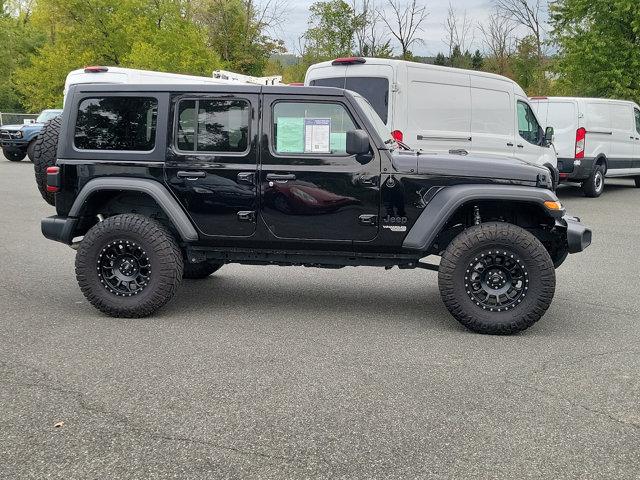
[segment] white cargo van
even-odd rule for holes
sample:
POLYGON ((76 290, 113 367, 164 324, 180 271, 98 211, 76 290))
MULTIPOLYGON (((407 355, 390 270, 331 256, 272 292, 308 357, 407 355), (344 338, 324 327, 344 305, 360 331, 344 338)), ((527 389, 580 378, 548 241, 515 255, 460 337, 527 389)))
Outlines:
POLYGON ((582 183, 585 194, 590 197, 598 197, 604 190, 605 177, 634 177, 636 186, 640 188, 640 106, 629 101, 602 99, 558 97, 535 97, 530 100, 543 124, 553 125, 555 132, 554 143, 558 152, 558 164, 561 180, 582 183))
POLYGON ((557 158, 551 143, 552 130, 545 134, 525 94, 516 82, 499 75, 397 60, 353 57, 311 65, 306 74, 305 85, 338 87, 355 91, 367 98, 395 137, 413 148, 438 153, 453 151, 520 159, 548 167, 557 180, 557 158))
POLYGON ((97 66, 91 66, 72 71, 66 76, 64 91, 64 96, 65 100, 69 86, 75 84, 100 83, 129 84, 234 84, 238 83, 238 81, 209 77, 204 77, 170 73, 141 70, 117 67, 97 66))

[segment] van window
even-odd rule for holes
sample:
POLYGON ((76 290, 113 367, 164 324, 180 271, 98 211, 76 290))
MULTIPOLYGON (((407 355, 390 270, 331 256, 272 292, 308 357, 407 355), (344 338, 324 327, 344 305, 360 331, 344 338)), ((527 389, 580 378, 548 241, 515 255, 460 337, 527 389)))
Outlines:
POLYGON ((341 77, 337 78, 329 78, 313 80, 310 83, 311 86, 317 86, 341 88, 350 90, 358 93, 368 100, 376 112, 384 122, 386 124, 388 120, 388 116, 389 80, 386 78, 370 77, 341 77))
POLYGON ((519 132, 520 136, 528 142, 534 145, 541 145, 542 130, 533 112, 528 104, 519 100, 517 103, 519 132))
POLYGON ((632 130, 631 119, 631 110, 630 106, 624 105, 612 104, 611 107, 612 129, 624 131, 628 132, 632 130))
POLYGON ((245 152, 248 147, 249 113, 249 103, 244 100, 181 100, 178 106, 178 115, 176 137, 176 143, 179 150, 184 151, 227 153, 238 153, 245 152))
POLYGON ((86 150, 137 151, 152 151, 155 145, 158 102, 156 98, 128 96, 124 97, 114 96, 85 98, 79 104, 74 137, 74 144, 76 148, 86 150))
POLYGON ((640 132, 640 110, 639 110, 636 108, 634 108, 635 122, 636 126, 636 130, 639 134, 640 132))
POLYGON ((513 111, 510 96, 507 92, 477 88, 471 88, 472 122, 471 129, 473 133, 483 133, 499 135, 505 135, 513 137, 513 111))
POLYGON ((577 127, 577 115, 575 102, 548 102, 548 109, 546 126, 552 126, 556 132, 567 129, 575 130, 577 127))
POLYGON ((273 144, 277 153, 284 154, 318 153, 344 155, 346 154, 346 132, 357 128, 344 106, 336 103, 285 102, 277 102, 273 108, 273 144))
POLYGON ((609 105, 605 103, 588 103, 586 108, 587 130, 607 130, 612 128, 611 123, 609 105))
POLYGON ((471 137, 471 101, 470 88, 466 86, 414 81, 409 84, 407 98, 419 100, 409 102, 409 118, 416 120, 414 127, 419 135, 432 135, 436 136, 440 133, 444 136, 452 134, 471 137))

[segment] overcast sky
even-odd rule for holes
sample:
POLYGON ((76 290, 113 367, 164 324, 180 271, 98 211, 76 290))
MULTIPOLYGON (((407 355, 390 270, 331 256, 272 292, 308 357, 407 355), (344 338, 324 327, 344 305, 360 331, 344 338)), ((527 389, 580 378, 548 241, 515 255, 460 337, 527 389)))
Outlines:
MULTIPOLYGON (((420 35, 425 43, 414 48, 414 54, 423 55, 434 55, 446 49, 443 40, 445 33, 443 25, 445 21, 449 4, 448 0, 425 0, 424 3, 430 13, 424 26, 424 30, 420 35)), ((280 34, 285 41, 289 50, 293 50, 297 44, 297 39, 306 31, 309 14, 308 8, 316 0, 294 0, 289 3, 288 12, 284 21, 283 30, 280 34)), ((491 0, 451 0, 452 5, 458 12, 460 17, 466 9, 468 17, 476 23, 484 20, 490 15, 492 8, 491 0)), ((476 41, 474 47, 482 47, 479 33, 475 33, 476 41)), ((383 5, 385 0, 377 0, 377 5, 383 5)))

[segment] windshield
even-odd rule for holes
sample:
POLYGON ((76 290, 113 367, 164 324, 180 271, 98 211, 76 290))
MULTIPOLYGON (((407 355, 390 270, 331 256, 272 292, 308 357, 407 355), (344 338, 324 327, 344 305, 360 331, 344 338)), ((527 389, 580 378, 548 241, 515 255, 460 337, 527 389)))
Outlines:
POLYGON ((382 140, 386 143, 394 142, 391 133, 386 125, 368 101, 360 95, 352 91, 352 94, 358 104, 365 114, 382 140))
POLYGON ((38 123, 44 123, 49 120, 53 118, 54 118, 62 113, 62 110, 46 110, 48 111, 43 111, 38 117, 36 121, 38 123))

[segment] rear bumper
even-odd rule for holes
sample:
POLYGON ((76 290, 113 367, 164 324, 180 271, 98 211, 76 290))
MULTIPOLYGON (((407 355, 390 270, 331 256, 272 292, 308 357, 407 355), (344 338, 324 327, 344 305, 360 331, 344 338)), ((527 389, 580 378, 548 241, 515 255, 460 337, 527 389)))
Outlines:
POLYGON ((582 224, 578 218, 565 215, 560 219, 556 219, 556 226, 566 230, 566 237, 569 253, 578 253, 583 251, 592 243, 592 232, 590 228, 582 224))
POLYGON ((565 158, 558 158, 558 165, 560 176, 560 181, 566 181, 570 182, 575 181, 581 181, 587 179, 591 174, 595 162, 595 158, 586 158, 578 160, 565 158))
POLYGON ((41 230, 44 236, 48 239, 70 245, 72 244, 73 236, 78 219, 74 218, 58 216, 53 216, 42 219, 41 224, 41 230))

